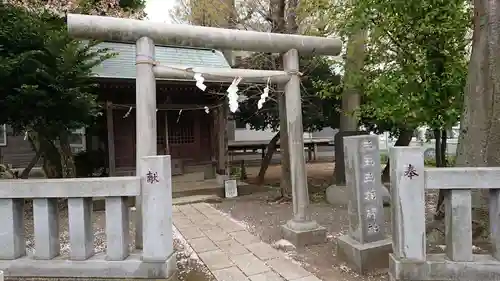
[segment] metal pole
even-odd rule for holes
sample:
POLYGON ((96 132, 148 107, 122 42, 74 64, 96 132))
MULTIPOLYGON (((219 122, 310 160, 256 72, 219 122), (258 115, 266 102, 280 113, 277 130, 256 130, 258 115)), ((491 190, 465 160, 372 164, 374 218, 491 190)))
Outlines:
MULTIPOLYGON (((140 161, 145 156, 152 156, 157 155, 157 130, 156 107, 156 82, 153 70, 155 58, 155 46, 152 39, 146 37, 142 37, 136 41, 136 136, 136 176, 142 176, 140 173, 140 161)), ((142 194, 136 198, 136 249, 142 249, 143 244, 142 211, 142 194)))
POLYGON ((244 50, 248 51, 282 53, 295 48, 302 54, 337 55, 341 52, 341 41, 336 38, 329 38, 299 35, 273 33, 197 26, 174 24, 158 23, 140 20, 75 14, 67 14, 67 21, 68 31, 71 36, 83 39, 94 39, 106 41, 134 42, 142 37, 149 37, 157 44, 187 46, 228 50, 244 50))

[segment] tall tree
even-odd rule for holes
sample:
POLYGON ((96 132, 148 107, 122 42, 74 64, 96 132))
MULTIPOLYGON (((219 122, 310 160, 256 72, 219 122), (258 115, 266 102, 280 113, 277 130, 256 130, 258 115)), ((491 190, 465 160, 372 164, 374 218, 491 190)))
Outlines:
MULTIPOLYGON (((30 23, 24 17, 22 10, 16 10, 11 16, 19 17, 19 26, 28 25, 31 29, 26 29, 26 35, 35 41, 24 41, 25 48, 21 50, 30 54, 42 52, 45 56, 42 61, 40 54, 37 58, 37 64, 46 68, 47 75, 52 75, 61 79, 74 79, 72 84, 60 85, 58 90, 62 91, 66 86, 69 94, 73 86, 83 93, 89 90, 88 84, 92 82, 87 80, 77 79, 80 75, 87 77, 92 74, 90 70, 93 64, 97 64, 109 55, 91 48, 95 46, 95 42, 85 44, 69 38, 66 33, 62 18, 67 12, 120 17, 125 17, 141 19, 145 16, 145 0, 47 0, 4 0, 2 8, 10 9, 16 7, 24 9, 34 20, 30 23), (39 28, 50 33, 43 34, 42 37, 36 37, 36 27, 32 24, 39 24, 39 28), (58 76, 59 71, 66 71, 72 66, 76 68, 75 72, 67 73, 58 76)), ((36 131, 38 127, 31 125, 24 128, 35 151, 36 155, 21 176, 26 177, 31 169, 37 162, 39 157, 43 157, 46 175, 50 177, 75 176, 75 169, 72 155, 68 141, 68 129, 74 126, 61 127, 58 143, 47 141, 55 136, 45 136, 36 131)), ((87 116, 95 116, 96 112, 90 109, 95 101, 95 96, 87 96, 82 98, 73 106, 87 106, 91 107, 86 112, 87 116)), ((82 122, 81 116, 75 116, 75 123, 88 124, 89 120, 82 122)), ((9 21, 6 26, 2 26, 4 34, 9 34, 9 21)), ((18 37, 21 32, 17 30, 9 36, 18 37)), ((37 83, 49 83, 46 81, 29 81, 38 87, 37 83)), ((18 121, 13 127, 21 128, 18 121)), ((25 88, 24 81, 20 85, 25 88)), ((59 79, 55 84, 62 83, 59 79)), ((78 94, 73 97, 78 98, 78 94)))
MULTIPOLYGON (((499 62, 500 40, 499 35, 500 11, 498 5, 495 1, 474 0, 473 5, 474 12, 471 60, 469 64, 463 111, 460 122, 461 128, 457 151, 456 165, 463 167, 473 167, 500 166, 500 73, 499 62)), ((473 220, 482 228, 478 232, 487 229, 488 197, 488 192, 475 191, 472 196, 473 220)))
MULTIPOLYGON (((91 124, 100 111, 92 89, 95 83, 92 77, 92 68, 112 55, 105 50, 96 50, 94 42, 83 44, 70 38, 67 34, 63 19, 48 12, 29 12, 23 8, 0 3, 0 75, 0 80, 4 81, 0 86, 0 124, 9 124, 17 133, 26 132, 36 154, 30 165, 31 168, 42 156, 44 161, 44 169, 48 177, 74 177, 75 171, 69 140, 70 131, 91 124)), ((21 177, 27 176, 27 168, 21 177)))
MULTIPOLYGON (((352 81, 363 89, 362 104, 357 112, 367 127, 374 129, 378 132, 389 131, 398 137, 397 145, 408 145, 412 137, 412 133, 418 126, 427 125, 432 129, 442 131, 456 124, 461 106, 465 79, 467 41, 466 36, 470 22, 466 0, 416 2, 412 1, 364 0, 357 0, 353 6, 350 1, 341 1, 331 4, 332 19, 335 19, 335 27, 343 35, 351 34, 363 26, 368 33, 365 45, 366 56, 361 77, 352 81)), ((387 166, 385 172, 389 171, 387 166)))

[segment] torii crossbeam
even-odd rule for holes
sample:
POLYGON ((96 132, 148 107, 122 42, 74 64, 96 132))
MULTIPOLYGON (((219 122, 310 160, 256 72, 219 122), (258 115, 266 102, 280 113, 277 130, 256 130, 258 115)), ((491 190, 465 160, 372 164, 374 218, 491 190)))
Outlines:
MULTIPOLYGON (((311 219, 307 211, 309 201, 304 153, 302 114, 299 69, 299 54, 338 55, 341 49, 340 39, 297 35, 260 32, 197 26, 159 23, 137 20, 87 15, 69 14, 67 20, 69 34, 75 38, 136 43, 136 61, 137 65, 136 88, 137 133, 136 158, 138 162, 143 156, 156 155, 156 78, 193 78, 194 70, 183 70, 182 66, 173 68, 168 66, 159 66, 155 64, 154 44, 190 46, 229 50, 237 50, 272 53, 283 53, 284 71, 271 71, 236 69, 228 70, 201 68, 194 71, 208 77, 223 78, 229 82, 236 77, 241 77, 249 82, 264 82, 269 78, 275 84, 285 84, 286 113, 288 129, 293 198, 293 218, 282 227, 285 238, 296 244, 303 245, 325 241, 326 230, 311 219)), ((136 227, 136 244, 142 247, 142 224, 139 220, 136 227)), ((140 219, 141 199, 137 197, 136 204, 140 219)), ((137 176, 143 176, 141 171, 137 171, 137 176)))

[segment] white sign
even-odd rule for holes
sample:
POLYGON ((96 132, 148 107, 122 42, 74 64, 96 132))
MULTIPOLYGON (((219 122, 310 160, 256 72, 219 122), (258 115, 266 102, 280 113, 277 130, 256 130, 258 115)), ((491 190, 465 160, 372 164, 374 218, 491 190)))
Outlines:
POLYGON ((4 124, 2 125, 0 125, 0 147, 3 146, 7 146, 7 134, 6 125, 4 124))
POLYGON ((230 198, 237 197, 238 195, 237 185, 237 181, 235 180, 227 180, 225 181, 224 182, 225 192, 225 196, 226 198, 230 198))

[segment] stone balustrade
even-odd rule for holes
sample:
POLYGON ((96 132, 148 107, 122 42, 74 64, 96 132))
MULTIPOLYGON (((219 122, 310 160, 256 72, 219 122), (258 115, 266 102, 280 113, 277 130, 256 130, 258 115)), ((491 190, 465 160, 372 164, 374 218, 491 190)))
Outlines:
POLYGON ((173 253, 172 234, 172 213, 170 156, 151 156, 141 159, 141 176, 133 177, 89 178, 30 180, 0 180, 0 263, 0 270, 3 270, 6 277, 61 277, 136 278, 163 278, 172 276, 176 266, 173 253), (126 203, 128 197, 141 196, 143 201, 144 241, 144 251, 130 253, 130 211, 126 203), (106 249, 105 253, 96 254, 94 249, 93 214, 93 197, 105 197, 106 249), (69 242, 70 246, 69 256, 61 256, 61 248, 59 238, 60 219, 58 202, 59 198, 66 198, 68 210, 69 242), (33 200, 34 244, 34 253, 27 253, 25 237, 24 204, 27 199, 33 200))
POLYGON ((390 149, 391 181, 393 254, 390 255, 389 275, 391 280, 454 280, 461 281, 480 280, 485 281, 500 279, 500 168, 481 167, 477 168, 424 168, 424 155, 422 149, 417 147, 395 147, 390 149), (427 254, 426 249, 425 190, 442 189, 446 190, 445 197, 445 225, 446 249, 444 254, 427 254), (473 254, 471 203, 471 193, 472 189, 488 189, 490 197, 490 232, 492 248, 492 254, 473 254))

